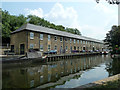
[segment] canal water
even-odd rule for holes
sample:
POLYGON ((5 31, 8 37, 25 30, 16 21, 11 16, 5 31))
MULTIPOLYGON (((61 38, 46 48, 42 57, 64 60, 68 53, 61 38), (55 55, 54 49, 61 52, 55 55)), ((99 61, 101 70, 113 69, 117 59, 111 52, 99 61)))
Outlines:
POLYGON ((120 73, 120 60, 118 59, 110 59, 112 58, 108 55, 96 55, 94 56, 84 56, 76 58, 60 60, 58 61, 54 61, 43 63, 36 63, 28 64, 30 63, 12 64, 3 64, 2 75, 2 88, 48 88, 46 89, 55 88, 73 88, 98 80, 103 79, 110 76, 120 73))

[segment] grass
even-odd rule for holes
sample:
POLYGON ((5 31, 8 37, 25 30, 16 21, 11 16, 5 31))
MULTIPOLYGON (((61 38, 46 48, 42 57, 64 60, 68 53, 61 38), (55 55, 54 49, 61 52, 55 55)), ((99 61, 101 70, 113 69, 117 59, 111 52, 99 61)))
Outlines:
POLYGON ((117 80, 117 81, 108 82, 102 85, 92 87, 89 89, 94 89, 94 90, 102 88, 100 89, 105 88, 111 89, 109 88, 114 88, 118 89, 119 88, 120 90, 120 81, 117 80))

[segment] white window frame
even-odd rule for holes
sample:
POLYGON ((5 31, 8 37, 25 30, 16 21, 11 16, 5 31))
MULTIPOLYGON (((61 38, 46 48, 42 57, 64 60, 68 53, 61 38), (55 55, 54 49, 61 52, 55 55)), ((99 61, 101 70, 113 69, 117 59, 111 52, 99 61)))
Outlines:
POLYGON ((68 46, 66 46, 66 52, 68 50, 68 46))
POLYGON ((60 42, 64 41, 63 40, 63 37, 60 37, 60 42))
POLYGON ((68 38, 65 38, 65 41, 68 42, 68 38))
POLYGON ((51 49, 51 45, 48 45, 48 51, 52 50, 51 49), (49 48, 49 46, 50 46, 50 47, 49 48))
POLYGON ((70 43, 72 43, 72 39, 70 37, 70 43))
POLYGON ((76 43, 76 39, 74 39, 74 43, 76 43))
POLYGON ((55 45, 54 49, 57 50, 57 45, 55 45))
POLYGON ((85 41, 83 41, 83 44, 85 44, 85 41))
POLYGON ((83 43, 81 39, 81 45, 83 43))
POLYGON ((32 32, 30 32, 30 39, 34 39, 34 33, 32 32))
POLYGON ((79 44, 79 40, 77 40, 78 45, 79 44))
POLYGON ((34 44, 30 44, 30 49, 33 49, 34 48, 34 44))
POLYGON ((40 40, 43 40, 43 34, 40 34, 40 40))
POLYGON ((56 41, 57 41, 57 36, 54 36, 54 40, 56 41), (55 39, 56 37, 56 40, 55 39))
POLYGON ((40 45, 40 51, 43 51, 43 45, 40 45), (42 48, 42 49, 41 50, 41 48, 42 48))
POLYGON ((51 38, 49 34, 48 36, 48 40, 49 42, 51 38))

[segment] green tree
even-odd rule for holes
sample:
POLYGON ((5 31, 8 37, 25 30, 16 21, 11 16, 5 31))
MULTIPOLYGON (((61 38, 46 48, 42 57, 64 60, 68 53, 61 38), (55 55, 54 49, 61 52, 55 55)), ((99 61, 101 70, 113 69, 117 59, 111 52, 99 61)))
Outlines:
POLYGON ((114 51, 116 52, 117 49, 119 53, 120 49, 119 51, 120 45, 120 26, 114 26, 116 25, 112 26, 111 30, 106 34, 106 37, 104 41, 105 41, 108 46, 109 47, 114 51))
POLYGON ((4 10, 6 11, 2 11, 2 43, 10 43, 10 34, 13 30, 14 31, 20 27, 22 26, 20 25, 24 25, 22 24, 26 23, 26 17, 23 16, 25 15, 13 16, 15 15, 10 15, 8 11, 4 10))

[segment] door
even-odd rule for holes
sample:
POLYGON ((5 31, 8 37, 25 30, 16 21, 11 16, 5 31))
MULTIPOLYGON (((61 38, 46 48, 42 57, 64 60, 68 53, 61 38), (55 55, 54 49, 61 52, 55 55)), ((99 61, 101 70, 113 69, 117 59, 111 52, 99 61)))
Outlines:
POLYGON ((11 45, 11 52, 14 52, 14 45, 11 45))
POLYGON ((74 46, 74 50, 76 50, 76 46, 74 46))
POLYGON ((93 51, 95 51, 95 48, 93 46, 93 51))
POLYGON ((83 47, 83 50, 85 50, 85 47, 83 47))
POLYGON ((25 53, 25 49, 24 51, 25 48, 25 45, 24 44, 20 44, 20 54, 24 54, 25 53))
POLYGON ((72 45, 71 47, 71 54, 72 52, 72 45))

